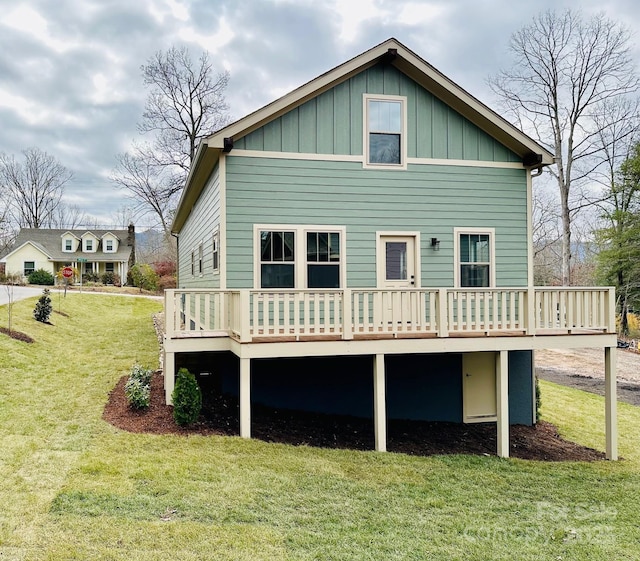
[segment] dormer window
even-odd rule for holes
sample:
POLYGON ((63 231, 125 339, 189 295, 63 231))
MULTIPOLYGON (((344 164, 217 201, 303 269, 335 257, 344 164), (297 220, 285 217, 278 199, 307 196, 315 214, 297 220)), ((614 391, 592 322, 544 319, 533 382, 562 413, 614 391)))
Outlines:
POLYGON ((64 242, 64 247, 65 247, 64 251, 68 252, 72 252, 73 251, 72 244, 72 240, 70 239, 66 239, 64 242))
POLYGON ((111 239, 105 241, 105 251, 108 252, 113 252, 113 240, 109 240, 111 239))
POLYGON ((85 240, 85 251, 91 252, 92 250, 93 252, 93 241, 92 239, 89 239, 85 240))

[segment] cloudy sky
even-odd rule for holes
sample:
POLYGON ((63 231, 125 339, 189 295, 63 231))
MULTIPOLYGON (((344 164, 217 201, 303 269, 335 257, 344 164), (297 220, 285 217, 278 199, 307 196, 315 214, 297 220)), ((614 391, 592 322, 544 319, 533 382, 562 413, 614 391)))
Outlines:
MULTIPOLYGON (((131 203, 109 180, 116 153, 126 151, 133 140, 140 137, 135 126, 142 114, 146 93, 141 80, 140 67, 154 52, 184 43, 196 54, 208 49, 217 69, 231 72, 227 96, 233 118, 240 117, 390 37, 395 37, 486 104, 494 103, 485 78, 509 64, 508 42, 511 34, 523 26, 537 13, 547 8, 581 7, 587 15, 605 9, 608 16, 627 25, 640 43, 640 4, 637 0, 527 1, 517 0, 27 0, 0 0, 0 151, 20 157, 23 149, 36 146, 52 155, 74 172, 74 179, 66 188, 65 203, 76 205, 105 224, 113 224, 115 212, 131 203)), ((634 44, 635 57, 640 63, 640 48, 634 44)))

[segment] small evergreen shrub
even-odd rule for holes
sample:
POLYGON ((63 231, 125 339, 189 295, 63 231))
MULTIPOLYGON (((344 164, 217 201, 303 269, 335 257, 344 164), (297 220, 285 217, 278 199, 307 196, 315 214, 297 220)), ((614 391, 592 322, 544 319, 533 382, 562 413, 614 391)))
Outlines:
POLYGON ((44 288, 42 295, 36 304, 34 311, 34 318, 38 321, 44 323, 48 323, 49 319, 52 309, 51 300, 49 294, 49 289, 44 288))
POLYGON ((175 422, 181 426, 192 424, 198 419, 202 405, 202 396, 200 388, 194 375, 184 368, 181 368, 178 372, 175 387, 172 394, 173 406, 173 414, 175 422))
POLYGON ((54 284, 54 278, 53 274, 43 269, 38 269, 28 274, 28 283, 36 285, 45 285, 50 286, 54 284))
POLYGON ((132 368, 124 389, 125 395, 130 406, 135 409, 145 409, 149 407, 151 394, 150 387, 152 371, 136 363, 132 368))
POLYGON ((88 272, 83 274, 83 282, 88 283, 88 282, 95 283, 99 281, 99 277, 98 273, 92 272, 88 272))

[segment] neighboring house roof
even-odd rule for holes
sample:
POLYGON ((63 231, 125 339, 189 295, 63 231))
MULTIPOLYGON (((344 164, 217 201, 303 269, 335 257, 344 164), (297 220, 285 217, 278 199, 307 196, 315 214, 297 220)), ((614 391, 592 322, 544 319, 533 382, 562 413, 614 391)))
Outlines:
POLYGON ((100 262, 127 261, 133 248, 127 245, 128 230, 91 230, 83 229, 79 230, 32 228, 22 228, 18 235, 11 251, 4 256, 4 260, 26 244, 30 244, 39 249, 52 261, 72 261, 79 257, 85 258, 91 262, 100 262), (66 234, 70 234, 80 240, 85 233, 90 233, 99 239, 109 233, 115 236, 119 240, 117 252, 104 253, 100 245, 95 252, 83 252, 81 245, 76 252, 62 252, 62 237, 66 234))
POLYGON ((273 102, 206 137, 201 141, 194 158, 171 230, 177 232, 181 229, 192 207, 203 188, 222 151, 229 148, 229 139, 237 139, 246 135, 381 61, 391 64, 512 151, 524 160, 533 156, 531 167, 539 167, 552 164, 554 160, 553 154, 470 94, 397 40, 391 38, 305 84, 273 102))

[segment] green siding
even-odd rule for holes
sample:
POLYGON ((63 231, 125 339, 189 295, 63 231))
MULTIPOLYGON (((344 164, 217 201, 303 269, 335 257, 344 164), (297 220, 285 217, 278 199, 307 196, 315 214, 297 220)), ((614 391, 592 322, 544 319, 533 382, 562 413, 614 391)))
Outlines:
MULTIPOLYGON (((215 227, 220 225, 221 207, 219 176, 219 169, 216 168, 199 198, 196 202, 179 236, 179 249, 178 264, 179 288, 220 288, 220 273, 213 274, 212 243, 212 238, 215 227), (195 275, 191 275, 191 251, 196 250, 196 269, 197 263, 198 247, 201 242, 203 246, 203 273, 201 277, 197 270, 195 275)), ((222 252, 220 258, 225 258, 222 252)))
POLYGON ((431 94, 393 66, 377 65, 362 72, 305 103, 244 137, 234 140, 237 149, 345 155, 363 155, 363 94, 403 95, 407 97, 407 148, 409 157, 497 161, 519 161, 517 156, 431 94))
POLYGON ((375 287, 376 231, 395 230, 421 232, 422 286, 453 286, 453 227, 496 228, 496 282, 498 286, 527 286, 526 184, 525 170, 517 169, 481 168, 452 166, 410 165, 407 170, 394 172, 363 169, 360 163, 348 162, 253 158, 232 155, 227 159, 227 221, 228 287, 248 288, 253 286, 253 225, 257 223, 292 224, 322 224, 346 226, 348 285, 354 287, 375 287), (434 251, 427 245, 431 236, 441 239, 440 251, 434 251))

